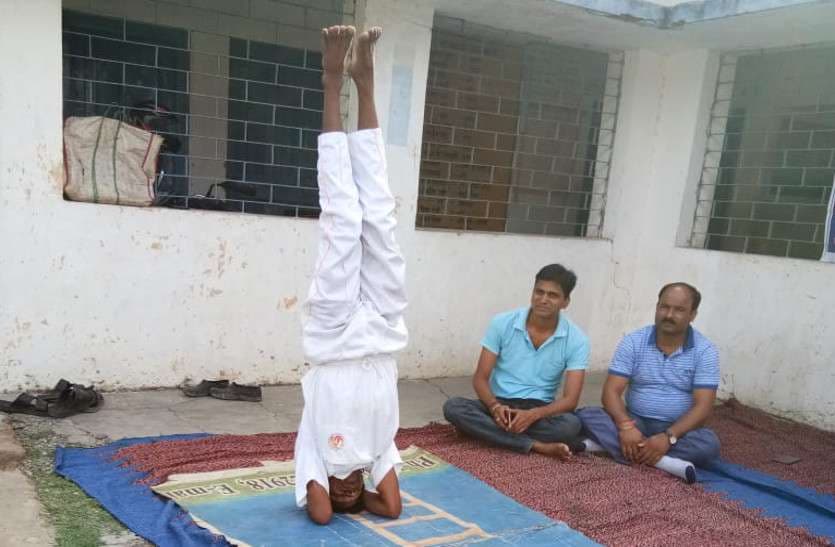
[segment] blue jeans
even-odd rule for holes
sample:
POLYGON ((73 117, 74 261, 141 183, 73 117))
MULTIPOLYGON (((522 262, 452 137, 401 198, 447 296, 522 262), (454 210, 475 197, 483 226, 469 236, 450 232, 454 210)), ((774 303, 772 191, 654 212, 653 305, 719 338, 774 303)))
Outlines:
MULTIPOLYGON (((577 415, 582 422, 583 434, 603 447, 617 461, 621 463, 628 463, 621 451, 618 430, 608 413, 602 407, 587 407, 577 411, 577 415)), ((699 428, 688 432, 678 439, 677 443, 669 449, 667 455, 689 461, 700 467, 707 467, 712 460, 718 458, 720 449, 720 443, 718 438, 712 430, 705 428, 699 428)), ((636 416, 630 412, 630 417, 635 420, 635 424, 638 430, 646 437, 666 431, 674 422, 657 420, 636 416)))
MULTIPOLYGON (((503 430, 496 424, 488 408, 479 400, 455 397, 448 400, 443 407, 443 412, 446 419, 461 431, 473 437, 522 453, 529 453, 535 441, 571 443, 576 442, 581 428, 580 420, 573 414, 569 413, 543 418, 533 423, 524 433, 518 434, 503 430)), ((496 398, 499 402, 512 408, 526 410, 547 405, 548 402, 532 399, 510 399, 496 398)))

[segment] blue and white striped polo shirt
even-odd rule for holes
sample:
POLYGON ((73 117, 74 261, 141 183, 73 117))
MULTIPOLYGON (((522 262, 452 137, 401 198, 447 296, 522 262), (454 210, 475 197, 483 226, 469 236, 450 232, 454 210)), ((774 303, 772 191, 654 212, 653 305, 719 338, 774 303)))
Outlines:
POLYGON ((717 389, 719 382, 719 358, 717 348, 698 331, 690 327, 684 345, 667 357, 657 346, 655 326, 647 326, 626 335, 619 343, 609 368, 609 373, 630 379, 626 400, 627 410, 641 417, 673 422, 689 410, 693 403, 693 389, 717 389))

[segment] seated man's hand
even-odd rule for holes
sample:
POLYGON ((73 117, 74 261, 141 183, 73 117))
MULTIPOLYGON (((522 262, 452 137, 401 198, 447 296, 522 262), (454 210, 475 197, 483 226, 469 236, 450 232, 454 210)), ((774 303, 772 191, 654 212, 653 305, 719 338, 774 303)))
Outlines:
POLYGON ((511 409, 511 418, 509 431, 515 433, 523 433, 535 422, 543 417, 539 409, 534 408, 529 410, 515 409, 511 409))
POLYGON ((634 463, 638 463, 639 459, 639 455, 641 450, 640 446, 645 440, 642 433, 636 428, 632 426, 632 428, 619 431, 620 448, 625 458, 634 463))
POLYGON ((502 404, 496 404, 490 411, 492 416, 497 425, 502 429, 506 431, 510 430, 511 419, 513 410, 509 406, 502 404))
POLYGON ((639 449, 637 463, 649 465, 655 465, 670 449, 669 439, 665 433, 659 433, 647 439, 643 442, 639 444, 639 449))

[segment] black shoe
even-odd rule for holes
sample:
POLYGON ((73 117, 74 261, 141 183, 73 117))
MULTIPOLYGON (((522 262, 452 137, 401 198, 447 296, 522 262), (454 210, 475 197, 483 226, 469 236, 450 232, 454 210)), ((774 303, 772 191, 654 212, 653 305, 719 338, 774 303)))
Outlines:
POLYGON ((214 387, 210 388, 210 395, 215 398, 226 400, 236 400, 252 402, 260 402, 262 399, 261 388, 258 386, 245 386, 233 382, 228 387, 214 387))
POLYGON ((50 415, 48 414, 49 403, 39 397, 26 393, 22 393, 13 401, 0 401, 0 411, 8 413, 19 413, 45 417, 50 415))
POLYGON ((688 465, 685 470, 685 480, 686 484, 692 484, 696 482, 696 474, 695 469, 692 465, 688 465))
POLYGON ((53 389, 42 394, 38 397, 44 400, 49 402, 53 402, 57 400, 61 395, 63 393, 72 386, 75 385, 70 382, 64 379, 60 379, 53 389))
POLYGON ((570 449, 572 454, 577 454, 585 452, 585 444, 581 441, 572 441, 566 443, 570 449))
POLYGON ((226 388, 229 384, 229 380, 202 380, 199 384, 192 386, 186 385, 181 387, 182 392, 189 397, 205 397, 210 395, 210 391, 213 387, 222 388, 226 388))
POLYGON ((103 398, 92 387, 86 387, 76 384, 72 384, 68 389, 64 390, 54 402, 48 403, 48 416, 55 418, 65 418, 83 412, 94 412, 98 410, 103 403, 103 398))

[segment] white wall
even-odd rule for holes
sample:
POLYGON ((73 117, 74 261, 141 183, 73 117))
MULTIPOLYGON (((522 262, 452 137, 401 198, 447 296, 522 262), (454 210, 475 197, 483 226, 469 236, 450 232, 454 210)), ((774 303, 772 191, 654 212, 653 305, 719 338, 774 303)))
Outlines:
MULTIPOLYGON (((404 377, 468 374, 472 370, 483 330, 491 314, 526 303, 535 271, 546 262, 561 261, 575 269, 580 279, 569 313, 593 339, 593 368, 604 369, 615 343, 626 331, 651 322, 657 287, 671 280, 688 280, 703 290, 704 302, 697 324, 722 350, 723 391, 753 405, 835 430, 835 403, 832 395, 835 325, 825 311, 835 309, 835 293, 827 285, 835 273, 832 264, 676 248, 682 225, 691 222, 716 56, 702 49, 667 56, 640 50, 627 53, 603 239, 595 240, 414 230, 421 129, 432 12, 428 2, 369 0, 357 18, 385 26, 385 36, 378 53, 378 108, 388 140, 399 141, 389 128, 390 113, 411 115, 404 145, 388 144, 392 188, 398 200, 399 237, 408 261, 410 346, 399 359, 404 377), (411 88, 404 90, 393 82, 394 66, 411 69, 411 88)), ((61 197, 60 0, 7 0, 0 24, 0 56, 7 78, 0 79, 0 175, 0 232, 7 249, 0 257, 0 391, 48 386, 62 376, 111 388, 174 385, 185 379, 221 375, 247 382, 292 382, 303 372, 298 311, 312 268, 316 226, 314 221, 211 212, 129 208, 64 202, 61 197)))
POLYGON ((619 123, 614 152, 607 222, 603 230, 613 241, 614 276, 621 289, 610 287, 613 316, 608 328, 626 330, 646 324, 652 317, 657 290, 666 281, 686 280, 700 288, 704 299, 695 325, 720 347, 722 378, 721 395, 734 395, 744 403, 835 431, 835 397, 831 388, 835 379, 835 325, 833 321, 835 265, 810 261, 675 247, 678 230, 692 223, 698 177, 702 167, 705 131, 716 78, 717 54, 702 50, 664 56, 644 50, 627 53, 619 123))
MULTIPOLYGON (((187 377, 197 379, 218 374, 248 382, 293 382, 303 373, 299 317, 314 258, 316 221, 212 212, 120 207, 62 201, 60 46, 60 0, 15 0, 0 27, 4 49, 3 65, 6 71, 19 77, 0 80, 0 114, 10 129, 0 133, 0 167, 3 173, 0 230, 9 247, 0 259, 0 391, 52 385, 59 377, 98 382, 106 388, 175 385, 187 377)), ((392 187, 399 203, 399 238, 409 261, 408 286, 413 302, 408 315, 413 342, 400 360, 403 377, 423 377, 470 373, 478 350, 478 342, 491 314, 527 302, 534 272, 544 263, 560 259, 578 270, 581 280, 572 314, 593 334, 591 299, 602 290, 608 264, 609 242, 522 236, 415 231, 414 224, 424 96, 433 10, 425 4, 403 2, 395 12, 390 1, 369 1, 365 18, 386 28, 378 55, 378 105, 384 130, 388 132, 392 71, 395 63, 412 69, 411 101, 394 107, 411 109, 407 146, 388 146, 392 187)))

